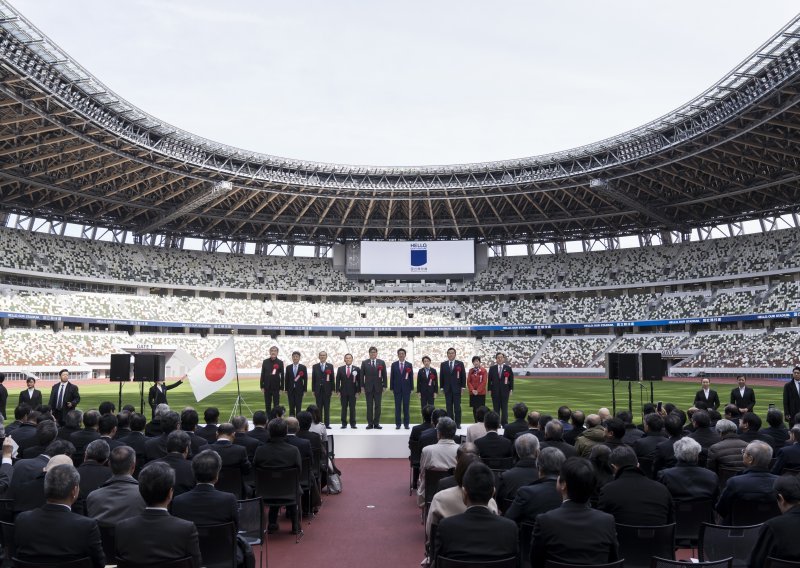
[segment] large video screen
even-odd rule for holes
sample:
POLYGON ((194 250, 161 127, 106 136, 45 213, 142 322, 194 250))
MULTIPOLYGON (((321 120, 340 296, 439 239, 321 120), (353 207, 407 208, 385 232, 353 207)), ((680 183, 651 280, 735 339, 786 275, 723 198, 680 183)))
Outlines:
POLYGON ((423 278, 427 275, 442 275, 475 274, 475 244, 473 240, 459 240, 455 241, 361 241, 360 262, 361 275, 378 275, 407 276, 423 278))

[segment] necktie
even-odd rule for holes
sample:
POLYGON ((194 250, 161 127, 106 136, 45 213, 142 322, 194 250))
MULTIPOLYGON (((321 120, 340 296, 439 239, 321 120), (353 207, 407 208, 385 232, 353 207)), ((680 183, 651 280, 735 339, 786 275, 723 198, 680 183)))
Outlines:
POLYGON ((346 373, 349 378, 351 374, 351 371, 350 366, 347 366, 347 368, 346 373))
POLYGON ((293 368, 293 374, 296 378, 297 374, 297 369, 298 369, 297 365, 294 365, 293 368))
POLYGON ((59 393, 57 401, 57 408, 60 409, 63 407, 63 403, 64 389, 65 386, 63 382, 60 387, 59 393))
POLYGON ((375 365, 375 361, 374 359, 370 360, 372 361, 372 366, 374 369, 375 365))
POLYGON ((795 381, 795 385, 798 391, 798 395, 800 395, 800 381, 795 381))
POLYGON ((450 361, 450 365, 449 363, 450 369, 451 374, 453 370, 453 361, 450 361))

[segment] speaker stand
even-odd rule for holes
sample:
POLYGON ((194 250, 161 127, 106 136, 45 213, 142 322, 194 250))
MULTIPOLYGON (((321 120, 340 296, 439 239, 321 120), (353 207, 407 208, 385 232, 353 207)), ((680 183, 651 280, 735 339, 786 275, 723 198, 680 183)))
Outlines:
POLYGON ((120 413, 122 409, 122 397, 123 383, 121 380, 119 383, 118 408, 120 413))

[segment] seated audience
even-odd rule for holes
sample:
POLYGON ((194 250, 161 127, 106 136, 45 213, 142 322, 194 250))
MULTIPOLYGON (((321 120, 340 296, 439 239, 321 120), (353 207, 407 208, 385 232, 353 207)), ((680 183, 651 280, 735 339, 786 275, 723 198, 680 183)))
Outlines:
POLYGON ((577 456, 577 452, 573 446, 563 440, 564 433, 562 421, 551 420, 545 425, 544 432, 544 439, 541 444, 542 449, 549 447, 557 448, 564 454, 566 458, 577 456))
POLYGON ((781 475, 787 467, 793 470, 800 470, 800 424, 795 424, 792 428, 790 432, 789 444, 781 448, 777 451, 776 462, 772 469, 772 474, 781 475))
POLYGON ((753 412, 747 412, 741 417, 739 428, 739 438, 743 440, 747 443, 757 440, 762 441, 774 447, 775 441, 772 437, 760 431, 762 424, 761 418, 753 412))
MULTIPOLYGON (((262 444, 268 440, 269 436, 268 432, 266 428, 268 421, 266 412, 260 410, 255 412, 254 412, 252 421, 253 425, 253 429, 248 432, 247 435, 256 440, 262 444)), ((323 426, 323 430, 325 430, 324 425, 323 426)))
POLYGON ((502 472, 498 477, 496 496, 502 512, 506 509, 509 501, 513 500, 519 488, 530 484, 538 479, 537 460, 540 445, 538 439, 530 434, 524 433, 515 438, 514 445, 518 460, 512 468, 502 472))
POLYGON ((556 448, 543 448, 539 454, 537 460, 538 479, 529 484, 519 488, 511 505, 505 513, 505 517, 510 519, 520 524, 524 522, 534 523, 538 515, 561 506, 562 498, 556 483, 560 471, 566 459, 563 453, 556 448))
POLYGON ((797 537, 797 529, 800 524, 800 477, 793 475, 784 475, 775 480, 774 486, 781 515, 768 520, 761 526, 757 540, 750 557, 749 568, 763 568, 766 563, 766 559, 770 557, 788 561, 800 562, 800 541, 797 537))
POLYGON ((168 404, 160 403, 156 407, 151 420, 147 424, 145 428, 145 435, 150 438, 159 436, 162 434, 161 421, 164 415, 171 411, 168 404))
POLYGON ((514 404, 512 410, 515 420, 504 427, 503 436, 512 441, 521 433, 526 431, 528 427, 526 419, 528 411, 528 407, 522 402, 514 404))
POLYGON ((417 497, 418 506, 423 507, 425 503, 425 469, 453 469, 456 464, 456 454, 458 447, 454 440, 456 432, 456 424, 451 418, 444 416, 436 423, 437 443, 423 448, 420 463, 420 474, 418 482, 417 497))
POLYGON ((463 501, 467 508, 465 512, 442 519, 439 523, 435 549, 435 557, 444 557, 459 560, 482 561, 492 561, 516 556, 518 552, 517 526, 512 521, 496 515, 488 507, 494 491, 494 476, 491 470, 483 463, 476 462, 469 465, 462 480, 463 501))
POLYGON ((75 467, 69 463, 55 465, 68 460, 65 455, 52 458, 52 464, 48 464, 44 480, 44 494, 46 502, 41 508, 21 513, 15 519, 16 558, 33 563, 50 563, 55 566, 62 562, 66 562, 89 557, 94 568, 102 568, 106 561, 101 542, 100 533, 96 520, 73 513, 70 509, 78 497, 80 477, 75 467))
POLYGON ((43 453, 48 445, 58 437, 58 428, 55 422, 51 420, 39 422, 36 426, 36 433, 34 438, 25 440, 28 442, 33 442, 35 445, 28 444, 28 447, 23 450, 23 446, 21 444, 18 450, 18 457, 25 458, 33 458, 43 453))
POLYGON ((660 443, 664 442, 666 438, 663 431, 664 425, 664 419, 656 413, 650 413, 645 416, 644 421, 644 435, 633 442, 632 447, 634 451, 639 459, 650 459, 654 465, 658 446, 660 443))
POLYGON ((132 477, 136 466, 136 455, 133 449, 128 446, 120 446, 111 451, 109 462, 112 475, 102 486, 89 493, 86 500, 87 511, 88 515, 96 520, 102 525, 114 526, 122 520, 141 514, 146 507, 139 491, 139 482, 132 477))
POLYGON ((126 445, 134 449, 136 456, 136 469, 134 475, 136 478, 147 461, 146 452, 146 443, 148 440, 144 433, 146 425, 146 419, 144 415, 139 413, 132 413, 130 417, 130 423, 131 433, 120 440, 126 445))
MULTIPOLYGON (((299 449, 287 442, 288 426, 285 420, 277 418, 270 421, 268 425, 269 437, 267 443, 259 447, 256 451, 254 459, 255 468, 263 468, 296 467, 298 472, 302 472, 302 464, 299 449)), ((278 531, 278 514, 281 507, 270 506, 268 516, 268 532, 272 534, 278 531)), ((296 514, 296 507, 292 505, 287 507, 287 514, 292 520, 292 533, 298 533, 300 528, 296 514)))
POLYGON ((571 413, 571 424, 572 428, 564 431, 564 441, 574 446, 577 438, 582 435, 585 430, 585 415, 583 411, 577 410, 571 413))
POLYGON ((489 410, 486 406, 479 406, 474 411, 476 422, 467 427, 466 437, 466 441, 472 443, 477 439, 486 435, 486 428, 484 423, 485 417, 489 410))
POLYGON ((236 416, 231 419, 231 423, 235 429, 233 443, 236 445, 244 447, 247 453, 248 460, 252 463, 253 458, 256 450, 261 444, 260 442, 249 436, 248 437, 249 425, 248 420, 243 416, 236 416))
POLYGON ((82 463, 85 454, 85 450, 89 443, 100 438, 98 430, 98 426, 100 415, 98 411, 94 410, 88 410, 83 415, 83 429, 77 431, 71 434, 70 441, 75 446, 75 453, 73 456, 73 460, 76 467, 82 463))
MULTIPOLYGON (((161 412, 158 416, 160 417, 159 430, 159 434, 155 436, 148 434, 151 437, 145 442, 146 458, 148 462, 161 458, 167 455, 169 451, 167 448, 167 440, 170 433, 180 429, 180 417, 177 412, 171 411, 161 412)), ((161 407, 160 403, 157 408, 161 407)))
POLYGON ((80 476, 80 490, 77 503, 80 507, 75 511, 82 514, 86 499, 91 492, 100 487, 111 478, 112 473, 107 464, 109 459, 110 451, 108 443, 102 439, 98 439, 87 445, 83 462, 77 469, 80 476))
POLYGON ((766 419, 769 426, 761 431, 762 433, 770 436, 773 440, 772 445, 775 451, 784 446, 787 442, 789 438, 789 431, 784 424, 783 415, 779 410, 774 408, 767 411, 766 419))
POLYGON ((217 490, 214 486, 218 480, 222 464, 219 454, 211 450, 203 450, 194 457, 191 462, 191 468, 197 484, 191 490, 175 497, 172 502, 172 515, 191 521, 198 525, 209 525, 233 522, 238 530, 239 523, 237 499, 233 494, 217 490))
POLYGON ((171 516, 168 510, 173 495, 174 471, 167 463, 158 461, 145 465, 139 476, 139 491, 147 507, 141 515, 121 521, 115 530, 117 557, 131 563, 158 565, 160 563, 191 557, 194 568, 201 567, 201 557, 197 530, 194 523, 171 516))
POLYGON ((597 414, 590 414, 585 419, 586 428, 582 435, 576 439, 575 446, 578 456, 588 458, 590 454, 592 447, 605 441, 605 428, 602 424, 601 417, 597 414))
POLYGON ((188 434, 179 430, 174 430, 167 436, 166 455, 153 461, 166 463, 174 470, 173 491, 173 496, 176 497, 191 490, 196 483, 192 469, 191 463, 188 459, 190 440, 188 434))
POLYGON ((731 512, 741 501, 774 501, 776 497, 773 485, 778 476, 769 473, 769 467, 772 456, 772 448, 766 443, 759 441, 749 443, 744 451, 743 458, 745 468, 737 475, 730 478, 727 482, 716 505, 716 511, 723 519, 723 524, 731 525, 731 512))
POLYGON ((566 460, 562 466, 557 482, 557 487, 562 498, 562 503, 559 507, 538 515, 533 530, 530 558, 533 568, 543 568, 548 560, 564 563, 581 564, 602 564, 618 561, 618 546, 614 516, 589 507, 589 500, 595 488, 595 481, 593 467, 589 461, 583 458, 574 457, 566 460))
POLYGON ((660 471, 657 479, 666 486, 672 496, 673 500, 680 501, 685 501, 703 499, 709 499, 715 502, 717 498, 719 489, 719 480, 715 473, 698 465, 699 455, 702 449, 696 441, 687 437, 677 441, 674 446, 675 455, 677 462, 676 466, 660 471))
POLYGON ((215 407, 207 407, 204 412, 204 420, 205 424, 203 427, 199 427, 195 430, 197 435, 205 439, 210 444, 215 442, 217 438, 217 429, 219 417, 219 410, 215 407))
POLYGON ((725 419, 721 419, 716 423, 715 428, 720 437, 720 441, 713 444, 708 448, 707 460, 706 467, 719 476, 721 467, 740 470, 744 468, 743 457, 743 450, 747 447, 747 443, 742 440, 738 437, 736 424, 729 420, 725 419))
POLYGON ((199 417, 197 411, 192 408, 185 408, 180 415, 180 429, 188 434, 190 439, 190 446, 189 457, 190 459, 204 449, 208 442, 206 439, 198 435, 196 431, 199 423, 199 417))
POLYGON ((702 410, 698 410, 691 415, 691 420, 693 431, 689 436, 697 441, 703 449, 701 452, 700 463, 704 466, 707 462, 707 453, 710 446, 720 441, 720 436, 711 426, 710 417, 707 411, 702 410))
POLYGON ((487 434, 480 438, 474 441, 479 450, 482 460, 488 460, 508 458, 513 457, 513 444, 509 439, 499 435, 498 431, 500 427, 500 417, 498 413, 490 411, 484 416, 484 423, 487 434))
POLYGON ((623 422, 625 429, 625 433, 622 439, 624 444, 632 446, 635 441, 644 436, 644 431, 636 427, 636 426, 633 422, 633 416, 629 411, 625 410, 617 413, 616 418, 623 422))

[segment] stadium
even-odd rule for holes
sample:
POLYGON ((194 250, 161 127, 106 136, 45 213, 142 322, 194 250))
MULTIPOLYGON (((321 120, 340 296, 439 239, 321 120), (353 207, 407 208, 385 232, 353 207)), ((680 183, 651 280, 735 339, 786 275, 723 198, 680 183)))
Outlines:
MULTIPOLYGON (((800 16, 793 19, 706 91, 671 112, 622 134, 566 151, 501 161, 413 167, 358 166, 281 157, 238 148, 174 127, 115 93, 8 3, 0 1, 0 369, 13 390, 32 377, 48 388, 66 367, 90 406, 117 395, 110 383, 112 354, 163 355, 167 380, 181 378, 233 336, 242 391, 251 409, 262 408, 256 379, 272 345, 286 361, 295 350, 310 369, 321 350, 337 368, 349 352, 360 363, 373 345, 389 365, 402 347, 416 370, 427 355, 438 365, 452 346, 465 362, 478 354, 488 366, 501 351, 519 381, 515 396, 553 414, 575 384, 584 397, 569 403, 587 407, 611 406, 608 358, 616 354, 658 354, 658 369, 643 379, 660 381, 659 392, 687 406, 702 376, 732 387, 740 374, 764 390, 756 410, 780 403, 780 391, 800 358, 800 16)), ((238 392, 232 386, 202 402, 227 412, 238 392)), ((119 402, 139 403, 139 389, 120 389, 119 402)), ((196 402, 185 389, 169 397, 180 404, 196 402)), ((653 397, 645 387, 636 390, 637 406, 653 397)), ((385 417, 392 414, 391 394, 383 400, 385 417)), ((630 386, 621 396, 620 408, 630 404, 630 386)), ((420 418, 419 403, 412 399, 414 421, 420 418)))

